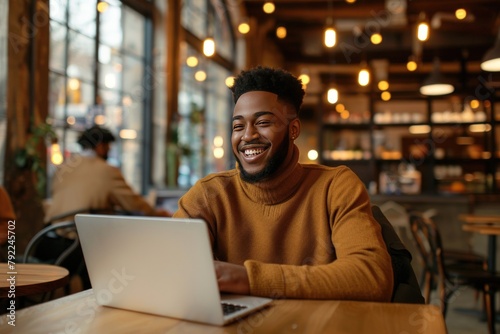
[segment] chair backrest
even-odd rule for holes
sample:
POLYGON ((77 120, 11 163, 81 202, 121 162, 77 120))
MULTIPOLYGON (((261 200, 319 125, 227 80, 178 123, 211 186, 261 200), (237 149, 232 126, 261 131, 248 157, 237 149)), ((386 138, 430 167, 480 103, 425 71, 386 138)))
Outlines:
MULTIPOLYGON (((441 236, 438 227, 432 219, 420 212, 412 211, 414 212, 410 212, 409 219, 411 230, 416 242, 427 273, 426 285, 424 294, 429 303, 430 291, 435 286, 437 286, 440 297, 441 303, 445 302, 446 286, 446 276, 444 256, 441 236)), ((445 306, 442 303, 441 308, 444 310, 445 306)))
POLYGON ((416 278, 415 273, 411 264, 412 257, 410 252, 406 248, 400 239, 391 223, 388 220, 378 206, 372 206, 372 213, 377 222, 381 225, 383 238, 386 244, 387 249, 391 257, 394 279, 394 287, 391 301, 397 303, 407 303, 424 304, 425 300, 422 295, 420 287, 416 278))
MULTIPOLYGON (((72 230, 76 232, 76 227, 74 221, 65 221, 51 224, 45 227, 33 236, 30 240, 26 247, 22 260, 23 263, 33 262, 34 257, 32 255, 35 251, 38 244, 42 239, 50 233, 60 229, 68 230, 72 230)), ((54 264, 58 265, 62 264, 67 257, 75 250, 79 247, 79 239, 75 238, 74 242, 58 256, 55 260, 54 264)))
POLYGON ((424 266, 424 270, 435 273, 437 269, 435 258, 435 245, 432 241, 433 237, 433 231, 421 212, 411 211, 409 217, 409 221, 412 234, 416 242, 418 251, 423 261, 424 266))

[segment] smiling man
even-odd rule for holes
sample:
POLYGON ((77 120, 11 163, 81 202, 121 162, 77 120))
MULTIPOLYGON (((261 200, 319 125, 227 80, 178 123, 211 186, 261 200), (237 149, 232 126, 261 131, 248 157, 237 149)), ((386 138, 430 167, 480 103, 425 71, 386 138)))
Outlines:
POLYGON ((239 73, 232 88, 235 104, 232 121, 232 147, 237 163, 236 169, 210 175, 198 181, 179 201, 179 209, 173 216, 200 218, 207 222, 214 254, 216 271, 220 290, 224 292, 247 294, 278 298, 336 299, 389 301, 392 293, 393 279, 391 260, 381 235, 380 227, 371 214, 371 205, 365 187, 356 175, 346 167, 298 164, 299 152, 294 140, 300 135, 300 121, 298 116, 304 93, 300 80, 284 70, 260 67, 239 73))
POLYGON ((300 132, 300 123, 297 117, 297 113, 289 106, 280 102, 276 94, 264 91, 252 91, 242 95, 235 107, 233 119, 232 146, 241 174, 241 178, 245 181, 253 183, 263 180, 275 173, 281 165, 290 162, 291 156, 287 155, 293 149, 293 141, 300 132))

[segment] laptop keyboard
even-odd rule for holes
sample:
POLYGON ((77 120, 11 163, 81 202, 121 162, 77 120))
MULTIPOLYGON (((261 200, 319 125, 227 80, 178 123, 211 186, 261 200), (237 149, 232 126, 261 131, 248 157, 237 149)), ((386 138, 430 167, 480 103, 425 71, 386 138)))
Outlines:
POLYGON ((224 302, 222 302, 223 313, 224 315, 228 315, 243 309, 247 308, 247 306, 240 305, 224 302))

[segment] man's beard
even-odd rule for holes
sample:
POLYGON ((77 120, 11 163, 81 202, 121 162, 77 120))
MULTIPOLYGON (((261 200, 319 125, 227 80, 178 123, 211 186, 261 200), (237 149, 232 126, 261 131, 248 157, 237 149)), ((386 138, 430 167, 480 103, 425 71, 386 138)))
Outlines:
POLYGON ((289 143, 288 139, 289 135, 288 130, 279 146, 275 156, 271 157, 269 161, 262 171, 252 174, 249 173, 243 168, 241 162, 235 154, 235 157, 238 163, 238 167, 240 171, 240 176, 242 180, 251 183, 256 183, 265 179, 272 176, 281 166, 285 161, 285 159, 288 154, 289 147, 289 143))

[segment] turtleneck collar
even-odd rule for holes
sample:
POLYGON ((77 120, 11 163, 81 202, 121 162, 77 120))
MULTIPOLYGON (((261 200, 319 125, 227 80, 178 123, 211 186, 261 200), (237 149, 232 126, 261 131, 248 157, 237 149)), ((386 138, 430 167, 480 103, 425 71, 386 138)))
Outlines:
MULTIPOLYGON (((293 144, 291 156, 289 155, 287 160, 289 163, 281 169, 274 175, 270 178, 260 182, 254 183, 249 183, 244 181, 239 177, 239 181, 245 193, 252 201, 268 205, 275 204, 282 202, 289 198, 295 191, 301 180, 303 172, 302 166, 298 163, 299 157, 299 151, 296 145, 293 144)), ((239 168, 237 168, 239 175, 239 168)))

